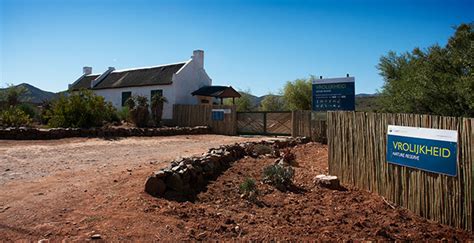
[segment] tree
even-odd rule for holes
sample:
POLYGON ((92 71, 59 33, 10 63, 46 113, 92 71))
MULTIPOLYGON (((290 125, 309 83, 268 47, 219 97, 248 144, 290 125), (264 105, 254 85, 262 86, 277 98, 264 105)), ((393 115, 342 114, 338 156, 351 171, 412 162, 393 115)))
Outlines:
POLYGON ((285 103, 287 109, 292 110, 312 110, 312 82, 314 78, 312 75, 309 79, 299 79, 292 81, 288 81, 284 87, 283 94, 284 99, 285 103))
MULTIPOLYGON (((237 111, 250 111, 254 110, 254 105, 252 101, 253 98, 250 90, 245 90, 247 91, 239 91, 242 97, 235 99, 235 103, 237 111)), ((232 105, 232 100, 230 99, 228 99, 224 101, 225 106, 226 105, 232 105)))
POLYGON ((283 101, 283 97, 269 93, 271 94, 266 95, 261 102, 260 106, 260 110, 265 111, 281 111, 285 109, 285 105, 283 101))
POLYGON ((0 127, 12 127, 29 126, 32 122, 31 117, 35 116, 34 115, 34 111, 31 106, 26 104, 22 104, 22 96, 24 101, 25 100, 24 96, 28 93, 27 89, 22 86, 16 86, 10 85, 5 89, 0 91, 0 127), (26 111, 30 112, 29 115, 26 111))
POLYGON ((144 96, 137 95, 130 97, 126 102, 127 107, 128 105, 129 110, 130 118, 134 124, 138 127, 145 127, 148 125, 149 117, 149 110, 148 99, 144 96))
POLYGON ((445 47, 434 45, 424 50, 417 48, 410 52, 399 54, 391 52, 381 58, 377 67, 384 80, 384 84, 380 92, 380 101, 384 112, 420 113, 450 116, 474 116, 474 74, 472 69, 474 64, 474 50, 473 46, 474 40, 474 23, 459 25, 445 47))
POLYGON ((24 95, 27 95, 28 91, 25 87, 21 86, 7 85, 9 86, 5 89, 0 91, 0 107, 1 107, 5 108, 19 105, 22 101, 22 96, 24 100, 24 95))
POLYGON ((167 98, 159 94, 155 94, 152 98, 151 102, 151 106, 152 116, 156 125, 159 125, 162 119, 162 118, 164 103, 168 103, 167 98))

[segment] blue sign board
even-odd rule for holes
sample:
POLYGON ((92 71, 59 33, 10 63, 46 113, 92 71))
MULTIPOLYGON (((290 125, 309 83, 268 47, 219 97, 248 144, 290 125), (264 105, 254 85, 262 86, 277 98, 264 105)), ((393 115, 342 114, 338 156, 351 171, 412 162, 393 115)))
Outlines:
POLYGON ((457 176, 457 131, 399 126, 395 126, 389 125, 387 136, 387 149, 386 160, 390 163, 442 174, 453 176, 457 176))
POLYGON ((340 78, 318 79, 314 80, 312 86, 312 107, 314 111, 324 111, 343 110, 347 110, 351 111, 355 110, 355 81, 354 77, 348 77, 344 78, 340 78))
POLYGON ((223 121, 224 119, 224 110, 212 110, 211 117, 213 121, 223 121))

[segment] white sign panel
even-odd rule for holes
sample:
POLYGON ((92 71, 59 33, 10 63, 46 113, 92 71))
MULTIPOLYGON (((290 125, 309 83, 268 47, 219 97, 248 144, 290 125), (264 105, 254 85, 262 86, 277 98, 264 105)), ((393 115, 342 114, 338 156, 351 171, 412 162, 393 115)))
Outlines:
POLYGON ((408 137, 435 140, 451 142, 457 142, 458 140, 457 131, 455 130, 434 129, 426 128, 414 127, 402 126, 388 125, 388 130, 387 134, 392 135, 408 137))
POLYGON ((387 135, 387 149, 386 160, 390 163, 446 175, 453 176, 457 176, 457 150, 458 132, 454 130, 433 129, 413 127, 389 125, 387 135))

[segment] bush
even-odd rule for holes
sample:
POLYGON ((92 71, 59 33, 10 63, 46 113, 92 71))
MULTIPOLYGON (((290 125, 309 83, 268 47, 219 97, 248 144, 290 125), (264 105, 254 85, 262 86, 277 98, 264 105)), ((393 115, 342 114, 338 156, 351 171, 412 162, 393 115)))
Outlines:
POLYGON ((12 106, 0 112, 0 126, 5 127, 16 127, 27 126, 31 124, 31 118, 22 110, 17 107, 12 106))
POLYGON ((166 98, 166 97, 163 96, 158 94, 156 94, 152 97, 151 106, 153 120, 156 126, 160 125, 162 118, 164 103, 166 103, 168 102, 166 98))
POLYGON ((28 101, 25 97, 28 93, 27 89, 25 87, 18 85, 16 86, 10 85, 5 89, 0 91, 0 108, 5 109, 18 106, 22 101, 24 101, 22 102, 28 101))
POLYGON ((294 169, 291 167, 287 166, 283 166, 279 164, 273 164, 275 165, 270 165, 264 168, 263 172, 264 178, 264 182, 274 186, 279 190, 282 191, 286 191, 292 184, 293 186, 294 169))
POLYGON ((121 121, 130 121, 130 111, 128 107, 122 107, 122 109, 118 110, 116 116, 117 114, 118 119, 121 121))
POLYGON ((25 113, 31 118, 35 120, 35 121, 39 120, 38 109, 38 108, 33 105, 26 103, 21 103, 23 104, 19 104, 17 107, 25 113))
POLYGON ((256 201, 258 192, 257 193, 256 183, 254 179, 250 178, 246 178, 242 184, 241 183, 239 187, 241 194, 242 192, 242 197, 246 198, 250 201, 256 201))
POLYGON ((239 188, 242 193, 246 193, 257 190, 256 189, 256 183, 254 179, 250 178, 246 178, 244 182, 241 184, 240 184, 239 188))
POLYGON ((130 118, 133 123, 138 127, 146 127, 148 124, 150 115, 149 113, 149 109, 148 100, 147 98, 143 96, 136 95, 131 97, 126 101, 126 106, 127 104, 130 114, 130 118))
POLYGON ((48 122, 51 116, 51 113, 53 101, 49 100, 44 100, 39 107, 38 115, 40 123, 43 124, 48 124, 48 122))
POLYGON ((85 128, 102 126, 106 122, 110 122, 114 120, 114 116, 116 112, 115 108, 113 107, 111 103, 105 101, 103 97, 95 95, 92 91, 86 90, 79 90, 81 91, 74 92, 68 96, 63 95, 53 102, 49 113, 48 125, 52 127, 68 127, 85 128))

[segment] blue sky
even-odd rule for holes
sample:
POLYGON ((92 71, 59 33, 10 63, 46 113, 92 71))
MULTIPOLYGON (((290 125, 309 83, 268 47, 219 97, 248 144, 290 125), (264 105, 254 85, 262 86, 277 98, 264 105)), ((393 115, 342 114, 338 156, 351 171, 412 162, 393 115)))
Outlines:
POLYGON ((391 50, 399 52, 412 50, 416 46, 424 48, 436 43, 443 45, 453 32, 452 27, 461 23, 474 21, 474 1, 403 1, 351 1, 347 0, 331 1, 177 1, 47 0, 0 0, 0 85, 26 82, 45 90, 61 91, 81 75, 83 66, 92 66, 94 72, 101 72, 111 65, 118 69, 162 64, 188 60, 195 48, 205 50, 205 68, 215 84, 228 84, 241 89, 250 89, 256 96, 279 91, 287 81, 307 77, 311 74, 318 76, 333 77, 343 76, 347 73, 356 77, 356 93, 374 93, 384 83, 376 68, 379 58, 391 50))

